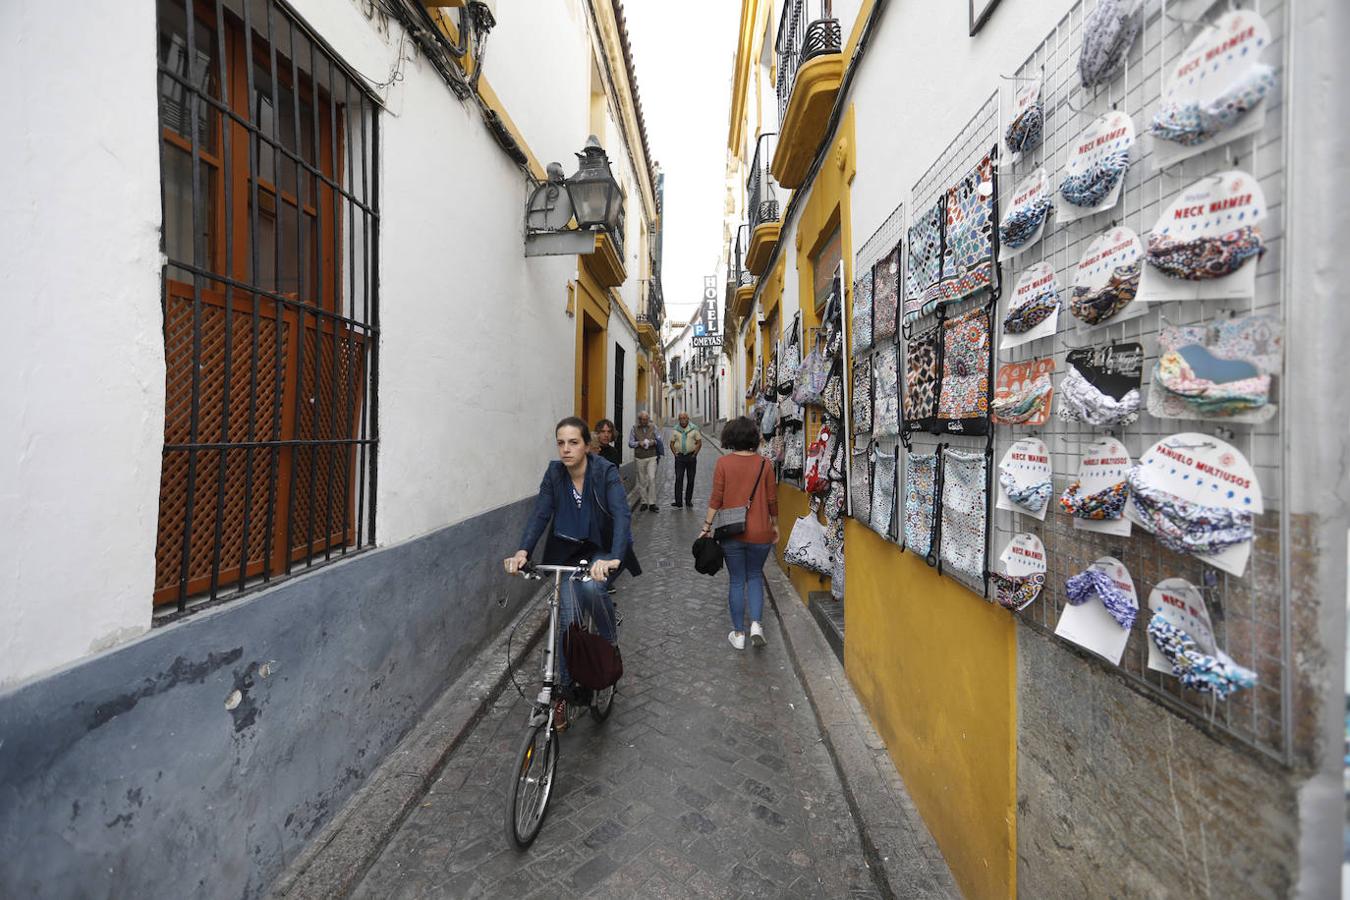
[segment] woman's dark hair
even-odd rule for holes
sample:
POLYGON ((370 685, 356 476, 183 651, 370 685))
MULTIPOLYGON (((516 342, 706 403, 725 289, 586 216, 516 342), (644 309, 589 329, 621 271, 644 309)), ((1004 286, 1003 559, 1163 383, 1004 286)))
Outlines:
POLYGON ((760 429, 752 419, 745 416, 741 416, 730 421, 723 429, 721 435, 721 442, 724 449, 731 451, 754 451, 758 449, 760 442, 760 429))
POLYGON ((568 416, 559 421, 555 427, 555 435, 564 427, 574 427, 579 429, 584 444, 589 444, 591 441, 591 435, 590 428, 584 420, 578 417, 572 416, 568 416))
POLYGON ((608 419, 601 419, 596 423, 595 428, 596 431, 602 430, 607 427, 611 430, 616 430, 613 422, 608 419))

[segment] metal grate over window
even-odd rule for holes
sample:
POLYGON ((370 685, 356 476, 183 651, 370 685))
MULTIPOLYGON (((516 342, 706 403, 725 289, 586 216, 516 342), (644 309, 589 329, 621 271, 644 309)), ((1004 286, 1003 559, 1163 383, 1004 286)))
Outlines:
POLYGON ((158 81, 163 220, 163 310, 166 374, 165 430, 153 604, 183 612, 191 602, 217 600, 361 549, 373 541, 376 476, 378 343, 378 120, 373 99, 326 45, 277 0, 158 0, 158 81))

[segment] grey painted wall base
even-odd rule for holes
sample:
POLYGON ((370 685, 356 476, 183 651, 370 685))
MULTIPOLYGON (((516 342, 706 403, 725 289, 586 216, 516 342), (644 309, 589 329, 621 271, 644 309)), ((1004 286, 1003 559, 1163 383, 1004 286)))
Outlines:
POLYGON ((532 583, 502 577, 500 567, 533 504, 532 497, 409 542, 368 552, 158 630, 127 645, 0 696, 0 897, 256 897, 279 874, 482 646, 512 618, 531 591, 532 583))
POLYGON ((1105 668, 1025 626, 1018 625, 1017 868, 1019 897, 1290 897, 1299 871, 1298 780, 1279 766, 1206 735, 1193 724, 1136 692, 1105 668))

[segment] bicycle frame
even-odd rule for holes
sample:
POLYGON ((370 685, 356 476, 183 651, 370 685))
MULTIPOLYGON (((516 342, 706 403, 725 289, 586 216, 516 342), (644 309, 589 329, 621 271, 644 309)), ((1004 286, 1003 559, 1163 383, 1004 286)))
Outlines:
POLYGON ((553 585, 549 600, 549 621, 544 656, 543 681, 528 724, 535 725, 543 718, 547 720, 550 733, 555 731, 551 713, 556 673, 556 655, 560 613, 561 586, 564 575, 573 579, 582 580, 577 574, 586 572, 586 566, 531 565, 521 571, 525 577, 540 579, 544 577, 541 573, 551 572, 553 576, 553 585))

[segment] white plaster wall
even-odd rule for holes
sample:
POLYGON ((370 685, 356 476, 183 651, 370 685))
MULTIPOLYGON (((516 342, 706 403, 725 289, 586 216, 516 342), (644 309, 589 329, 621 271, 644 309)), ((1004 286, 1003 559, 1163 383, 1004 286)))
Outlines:
POLYGON ((160 296, 160 197, 157 135, 155 4, 83 3, 75 20, 36 0, 0 2, 0 75, 10 87, 0 98, 6 133, 0 144, 0 246, 0 288, 5 317, 0 344, 0 560, 0 689, 142 632, 150 625, 164 413, 164 366, 160 296))

